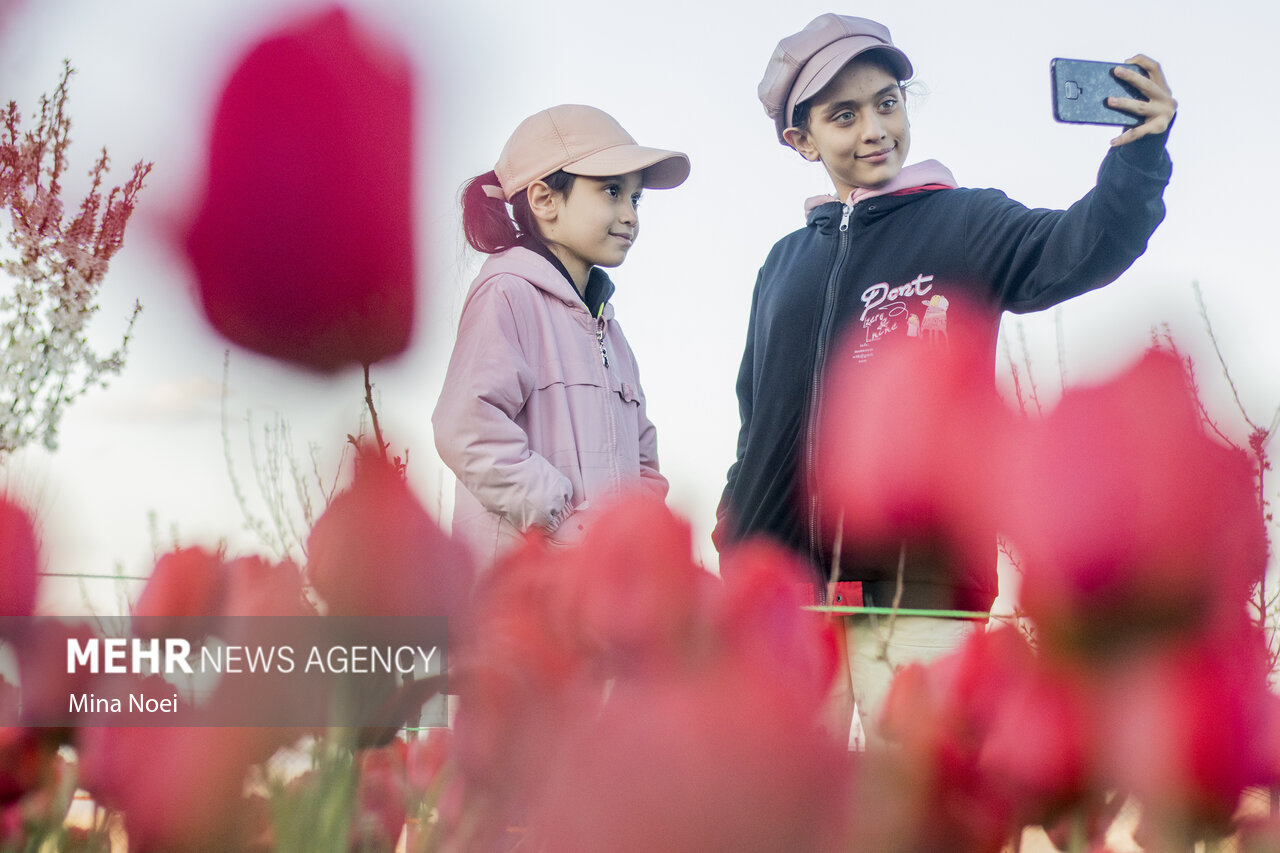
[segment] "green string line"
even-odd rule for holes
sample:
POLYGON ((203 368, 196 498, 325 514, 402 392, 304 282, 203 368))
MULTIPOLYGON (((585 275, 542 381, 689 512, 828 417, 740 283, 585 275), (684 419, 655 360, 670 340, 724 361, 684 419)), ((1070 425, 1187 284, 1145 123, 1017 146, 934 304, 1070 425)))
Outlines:
POLYGON ((130 580, 145 581, 149 579, 149 576, 108 575, 102 574, 80 573, 46 572, 38 572, 38 576, 47 577, 78 578, 85 579, 99 579, 130 580))
POLYGON ((870 606, 811 605, 803 608, 809 611, 842 614, 860 614, 914 616, 921 616, 939 618, 983 620, 990 619, 990 614, 982 611, 921 609, 870 606))

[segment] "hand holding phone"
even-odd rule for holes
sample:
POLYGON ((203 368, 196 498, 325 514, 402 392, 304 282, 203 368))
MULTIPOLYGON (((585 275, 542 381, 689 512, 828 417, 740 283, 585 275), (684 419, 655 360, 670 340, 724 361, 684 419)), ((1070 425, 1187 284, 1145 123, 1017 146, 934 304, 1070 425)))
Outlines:
POLYGON ((1113 63, 1057 58, 1050 63, 1055 118, 1059 121, 1078 123, 1119 125, 1128 128, 1110 142, 1113 146, 1124 145, 1144 136, 1162 133, 1168 128, 1176 113, 1177 106, 1160 64, 1140 53, 1124 63, 1113 63))
MULTIPOLYGON (((1087 60, 1056 58, 1050 64, 1055 119, 1061 122, 1108 125, 1136 126, 1143 121, 1139 116, 1110 107, 1106 104, 1109 97, 1116 97, 1146 100, 1137 88, 1117 78, 1112 69, 1122 64, 1087 60)), ((1122 65, 1145 76, 1143 69, 1135 64, 1122 65)))

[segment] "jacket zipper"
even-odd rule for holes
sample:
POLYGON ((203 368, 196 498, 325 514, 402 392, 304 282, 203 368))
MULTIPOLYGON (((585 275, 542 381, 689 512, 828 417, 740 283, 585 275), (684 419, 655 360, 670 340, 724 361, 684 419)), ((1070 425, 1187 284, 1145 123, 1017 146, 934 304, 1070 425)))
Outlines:
POLYGON ((816 561, 820 555, 820 536, 818 528, 819 501, 812 489, 816 467, 816 436, 821 407, 820 394, 827 352, 833 325, 840 272, 849 248, 849 221, 854 206, 846 203, 843 208, 840 224, 836 256, 827 281, 820 323, 810 388, 810 402, 806 432, 806 479, 810 485, 808 531, 810 556, 816 561))
POLYGON ((607 369, 609 365, 607 355, 607 351, 604 342, 604 323, 603 319, 597 319, 596 335, 603 366, 607 369))
MULTIPOLYGON (((613 394, 606 348, 604 342, 606 320, 603 317, 603 303, 595 318, 595 334, 601 357, 604 376, 603 386, 606 391, 606 399, 611 403, 613 394)), ((605 412, 608 424, 611 448, 617 445, 617 432, 616 415, 612 405, 605 405, 605 412)), ((618 486, 621 482, 621 473, 618 468, 616 454, 611 454, 614 483, 618 486)))

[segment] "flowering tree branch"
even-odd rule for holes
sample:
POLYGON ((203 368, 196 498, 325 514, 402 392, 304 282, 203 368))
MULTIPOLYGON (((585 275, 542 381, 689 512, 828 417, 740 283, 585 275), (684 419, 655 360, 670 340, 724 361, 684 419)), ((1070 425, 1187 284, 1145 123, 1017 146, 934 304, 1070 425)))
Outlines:
POLYGON ((72 218, 67 222, 62 194, 71 121, 65 110, 72 67, 65 62, 62 78, 53 95, 42 97, 34 128, 23 132, 16 102, 4 108, 0 134, 0 205, 10 213, 5 243, 12 252, 0 256, 0 271, 14 284, 0 295, 0 458, 38 439, 47 449, 56 449, 59 424, 66 405, 121 371, 141 304, 135 303, 119 347, 104 355, 90 347, 84 330, 99 308, 96 299, 111 258, 122 247, 124 232, 151 164, 138 161, 128 181, 104 194, 103 183, 110 164, 105 148, 90 171, 91 187, 72 218))

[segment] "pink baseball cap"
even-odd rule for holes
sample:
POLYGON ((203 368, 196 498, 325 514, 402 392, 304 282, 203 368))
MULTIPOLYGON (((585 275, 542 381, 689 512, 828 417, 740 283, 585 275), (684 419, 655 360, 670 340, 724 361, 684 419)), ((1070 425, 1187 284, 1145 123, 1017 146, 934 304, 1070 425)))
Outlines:
POLYGON ((779 141, 785 145, 784 131, 788 128, 797 105, 820 92, 851 59, 867 51, 880 50, 902 82, 913 75, 912 64, 903 52, 893 45, 889 30, 883 25, 865 18, 826 13, 817 17, 799 32, 783 38, 777 45, 758 88, 758 95, 767 113, 774 121, 779 141))
MULTIPOLYGON (((689 158, 683 153, 639 146, 631 135, 610 115, 592 106, 564 104, 541 111, 527 118, 518 125, 501 152, 494 170, 499 180, 501 194, 508 202, 532 183, 560 170, 587 177, 611 177, 642 171, 644 187, 656 189, 672 188, 684 182, 690 171, 689 158)), ((496 196, 499 188, 486 188, 486 192, 496 196)))

